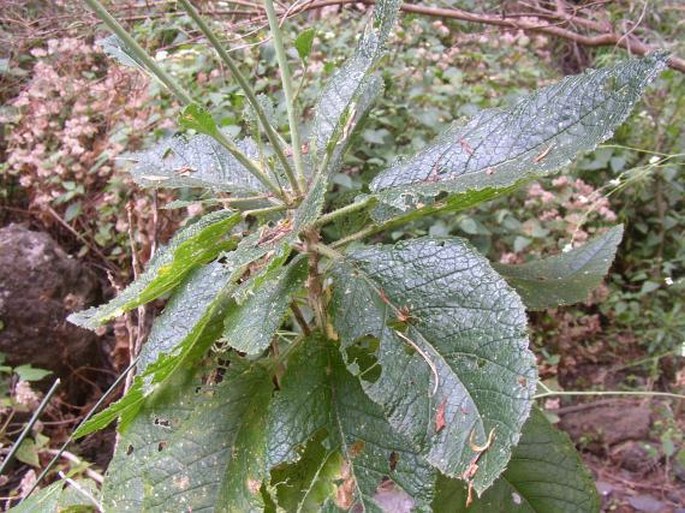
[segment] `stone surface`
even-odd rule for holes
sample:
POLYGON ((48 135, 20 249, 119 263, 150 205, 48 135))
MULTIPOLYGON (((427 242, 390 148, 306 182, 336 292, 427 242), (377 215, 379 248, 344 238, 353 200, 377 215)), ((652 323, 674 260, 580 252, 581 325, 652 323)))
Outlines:
POLYGON ((649 437, 650 423, 650 411, 648 405, 628 400, 616 400, 615 402, 607 403, 566 414, 561 416, 560 427, 567 432, 576 443, 580 443, 590 451, 602 453, 607 448, 628 440, 643 440, 649 437))
POLYGON ((7 357, 7 364, 14 366, 29 363, 36 367, 52 370, 56 375, 68 380, 85 368, 99 366, 98 336, 67 323, 65 319, 70 312, 97 302, 100 298, 100 287, 96 276, 77 261, 69 257, 48 234, 31 231, 20 225, 13 224, 0 229, 0 349, 7 357))

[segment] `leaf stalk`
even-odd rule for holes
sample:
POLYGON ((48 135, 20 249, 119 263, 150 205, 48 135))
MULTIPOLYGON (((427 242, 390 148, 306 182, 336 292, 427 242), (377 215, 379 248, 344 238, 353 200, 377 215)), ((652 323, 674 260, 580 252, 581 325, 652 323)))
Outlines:
POLYGON ((284 47, 282 33, 278 22, 278 18, 274 7, 273 0, 264 0, 265 7, 278 63, 280 70, 288 117, 296 179, 301 190, 305 190, 306 186, 298 121, 296 115, 296 109, 292 79, 284 47))
POLYGON ((189 93, 180 85, 165 71, 156 62, 135 40, 104 7, 98 0, 83 0, 107 26, 115 35, 121 39, 140 61, 142 61, 155 78, 160 82, 183 104, 192 104, 193 100, 189 93))
POLYGON ((285 171, 287 177, 293 189, 298 196, 302 194, 299 182, 295 178, 292 167, 285 154, 282 147, 280 138, 268 120, 266 114, 257 99, 253 89, 244 76, 233 59, 224 48, 216 35, 211 29, 192 4, 187 0, 179 0, 182 7, 191 17, 212 45, 231 72, 243 91, 249 103, 254 110, 265 133, 285 171))

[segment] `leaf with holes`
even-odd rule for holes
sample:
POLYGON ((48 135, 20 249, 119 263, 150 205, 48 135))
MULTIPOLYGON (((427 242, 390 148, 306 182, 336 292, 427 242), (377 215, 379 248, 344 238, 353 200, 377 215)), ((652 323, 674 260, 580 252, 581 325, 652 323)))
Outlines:
POLYGON ((495 511, 525 513, 595 513, 599 511, 599 499, 593 479, 584 466, 569 437, 552 426, 540 411, 535 409, 524 426, 520 443, 514 450, 508 468, 493 486, 466 508, 467 490, 463 483, 453 479, 439 478, 433 509, 442 513, 489 513, 495 511))
POLYGON ((478 252, 462 239, 418 239, 391 246, 377 246, 352 251, 339 260, 332 272, 334 287, 332 313, 349 369, 358 376, 368 396, 381 406, 391 425, 420 449, 430 463, 449 476, 465 476, 473 460, 493 432, 494 440, 480 456, 479 470, 472 478, 475 489, 482 493, 506 467, 512 449, 518 441, 521 427, 528 415, 536 385, 535 359, 528 348, 525 310, 519 298, 478 252))
POLYGON ((281 381, 281 389, 275 397, 269 417, 268 465, 274 467, 271 487, 281 506, 288 511, 319 511, 328 494, 334 497, 336 505, 344 510, 381 512, 376 500, 379 491, 393 487, 410 496, 418 511, 425 511, 432 497, 432 488, 435 472, 411 447, 408 441, 394 431, 384 418, 381 409, 366 397, 357 380, 346 369, 334 342, 316 336, 304 340, 289 358, 287 370, 281 381), (291 480, 283 481, 287 476, 296 476, 291 480), (306 447, 301 457, 298 450, 306 447))
POLYGON ((177 233, 166 248, 161 248, 148 265, 146 271, 120 294, 107 304, 69 315, 68 320, 76 325, 90 329, 95 329, 100 325, 121 315, 130 310, 155 299, 177 287, 192 270, 211 261, 221 252, 234 249, 237 244, 237 237, 231 235, 230 231, 240 220, 240 215, 229 211, 218 211, 207 215, 177 233))
POLYGON ((591 150, 608 138, 625 119, 647 86, 666 66, 665 54, 656 54, 647 58, 630 60, 617 65, 572 76, 523 98, 507 109, 491 109, 482 111, 466 124, 455 124, 432 143, 412 157, 403 160, 379 173, 370 184, 370 189, 386 207, 376 209, 376 220, 381 221, 431 204, 440 193, 456 196, 451 201, 453 208, 463 194, 465 201, 476 191, 489 190, 493 196, 501 189, 553 172, 566 165, 580 152, 591 150))
POLYGON ((206 385, 187 376, 184 380, 177 374, 172 385, 163 389, 147 400, 140 413, 126 432, 122 435, 109 468, 102 499, 106 511, 200 511, 205 510, 240 513, 259 510, 264 506, 259 489, 265 474, 266 431, 263 427, 273 387, 270 375, 259 365, 248 366, 240 362, 230 364, 220 384, 206 385))

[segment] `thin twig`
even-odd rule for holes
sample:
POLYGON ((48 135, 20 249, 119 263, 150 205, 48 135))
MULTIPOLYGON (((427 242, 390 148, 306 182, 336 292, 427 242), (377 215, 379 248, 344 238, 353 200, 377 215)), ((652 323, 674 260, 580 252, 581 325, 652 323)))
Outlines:
POLYGON ((4 475, 4 472, 10 463, 14 458, 21 444, 33 427, 46 407, 62 381, 58 378, 57 378, 33 414, 31 418, 26 424, 20 435, 15 441, 9 453, 0 465, 0 475, 4 475))

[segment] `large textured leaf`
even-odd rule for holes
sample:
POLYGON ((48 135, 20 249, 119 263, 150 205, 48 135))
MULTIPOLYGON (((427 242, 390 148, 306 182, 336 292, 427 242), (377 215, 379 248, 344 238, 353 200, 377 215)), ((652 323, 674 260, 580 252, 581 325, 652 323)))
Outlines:
POLYGON ((137 367, 137 375, 129 391, 120 399, 88 420, 75 431, 74 436, 79 438, 105 427, 119 418, 119 431, 125 431, 139 412, 146 398, 163 382, 183 366, 189 365, 203 356, 207 349, 219 336, 225 311, 230 302, 230 292, 234 287, 231 282, 232 269, 216 261, 193 272, 183 284, 169 302, 161 316, 156 319, 149 336, 141 351, 137 367))
POLYGON ((109 469, 103 492, 103 504, 106 511, 159 513, 189 511, 233 512, 242 513, 262 510, 263 504, 259 488, 266 472, 264 465, 266 448, 264 424, 273 387, 270 375, 258 366, 246 368, 238 362, 230 364, 219 385, 204 386, 193 380, 175 383, 161 394, 148 399, 141 413, 121 438, 109 469))
MULTIPOLYGON (((380 200, 400 213, 422 207, 444 192, 454 195, 466 195, 475 190, 490 189, 494 195, 497 190, 536 176, 547 174, 565 165, 579 152, 590 150, 610 136, 618 125, 623 122, 646 87, 665 66, 666 56, 659 54, 639 60, 630 60, 615 66, 568 77, 556 84, 542 89, 505 109, 483 110, 465 125, 455 124, 430 145, 415 155, 381 172, 369 186, 380 200)), ((388 218, 388 212, 378 209, 376 219, 388 218)))
POLYGON ((434 511, 445 513, 599 513, 599 500, 593 480, 585 468, 575 448, 567 435, 555 429, 539 410, 534 410, 524 426, 521 441, 514 451, 508 467, 500 479, 467 509, 465 505, 467 492, 463 482, 442 478, 438 480, 437 495, 433 505, 434 511))
POLYGON ((413 497, 418 510, 424 511, 431 499, 435 473, 411 448, 405 439, 394 431, 386 421, 379 407, 366 397, 357 380, 346 370, 334 342, 313 337, 303 341, 288 360, 287 371, 281 380, 281 389, 274 398, 269 418, 269 439, 268 460, 269 466, 280 465, 272 474, 277 496, 287 511, 320 511, 326 493, 332 491, 338 506, 345 510, 380 512, 373 498, 384 479, 390 479, 413 497), (299 451, 307 445, 301 460, 299 451))
POLYGON ((146 271, 120 294, 107 304, 69 315, 68 321, 85 328, 92 329, 140 305, 151 301, 175 288, 193 269, 214 259, 221 252, 236 248, 237 238, 230 235, 230 231, 241 219, 239 214, 228 211, 219 211, 207 215, 196 222, 177 233, 166 248, 161 249, 149 263, 146 271))
MULTIPOLYGON (((156 321, 148 339, 141 352, 137 375, 130 390, 122 398, 94 416, 77 429, 74 436, 78 438, 103 428, 119 418, 119 430, 124 432, 138 414, 146 398, 176 371, 190 366, 202 358, 212 343, 216 341, 222 331, 228 308, 234 305, 234 299, 239 289, 244 294, 250 294, 250 285, 255 281, 259 286, 269 273, 268 265, 272 260, 281 263, 289 255, 285 247, 279 254, 268 247, 259 246, 257 237, 247 237, 240 242, 235 250, 224 255, 221 262, 214 262, 192 274, 171 299, 164 312, 156 321), (266 266, 268 271, 238 288, 237 282, 244 274, 249 264, 255 266, 255 272, 260 266, 266 266), (262 264, 255 264, 259 258, 262 264)), ((243 343, 251 347, 259 344, 243 338, 243 343)), ((256 329, 249 333, 250 336, 264 336, 256 329)))
POLYGON ((513 446, 518 442, 521 427, 529 413, 536 384, 535 360, 528 348, 525 311, 520 299, 480 254, 462 239, 418 239, 391 246, 378 246, 354 251, 336 263, 332 273, 334 280, 333 321, 341 339, 350 369, 358 375, 367 394, 382 407, 392 426, 422 450, 429 462, 449 476, 464 476, 475 456, 479 458, 479 469, 470 479, 478 492, 486 489, 505 468, 513 446), (492 433, 494 440, 484 453, 479 452, 492 433))
MULTIPOLYGON (((201 134, 188 138, 181 136, 171 137, 159 143, 151 149, 131 155, 131 159, 137 162, 130 171, 134 181, 143 187, 158 188, 200 187, 217 192, 229 192, 235 195, 257 194, 267 192, 263 184, 243 167, 241 163, 219 143, 209 135, 201 134)), ((249 158, 259 161, 259 152, 257 146, 250 139, 236 141, 236 146, 249 158)))
POLYGON ((599 285, 610 267, 623 234, 623 226, 617 226, 582 246, 556 256, 520 265, 511 265, 493 264, 494 267, 521 296, 527 308, 533 310, 540 310, 561 305, 566 305, 585 300, 590 292, 599 285))
POLYGON ((385 50, 385 44, 396 19, 400 3, 396 0, 381 0, 376 3, 374 24, 365 31, 361 38, 354 56, 335 72, 323 90, 315 108, 315 114, 310 144, 315 155, 315 164, 320 171, 330 175, 339 167, 342 155, 349 142, 349 134, 368 110, 381 90, 381 79, 373 73, 385 50))
POLYGON ((232 305, 224 321, 225 326, 222 337, 230 346, 237 350, 252 355, 262 353, 270 343, 276 331, 280 327, 285 313, 290 303, 292 294, 304 284, 307 268, 305 258, 299 258, 286 267, 281 267, 268 271, 257 286, 253 288, 243 303, 232 305))

